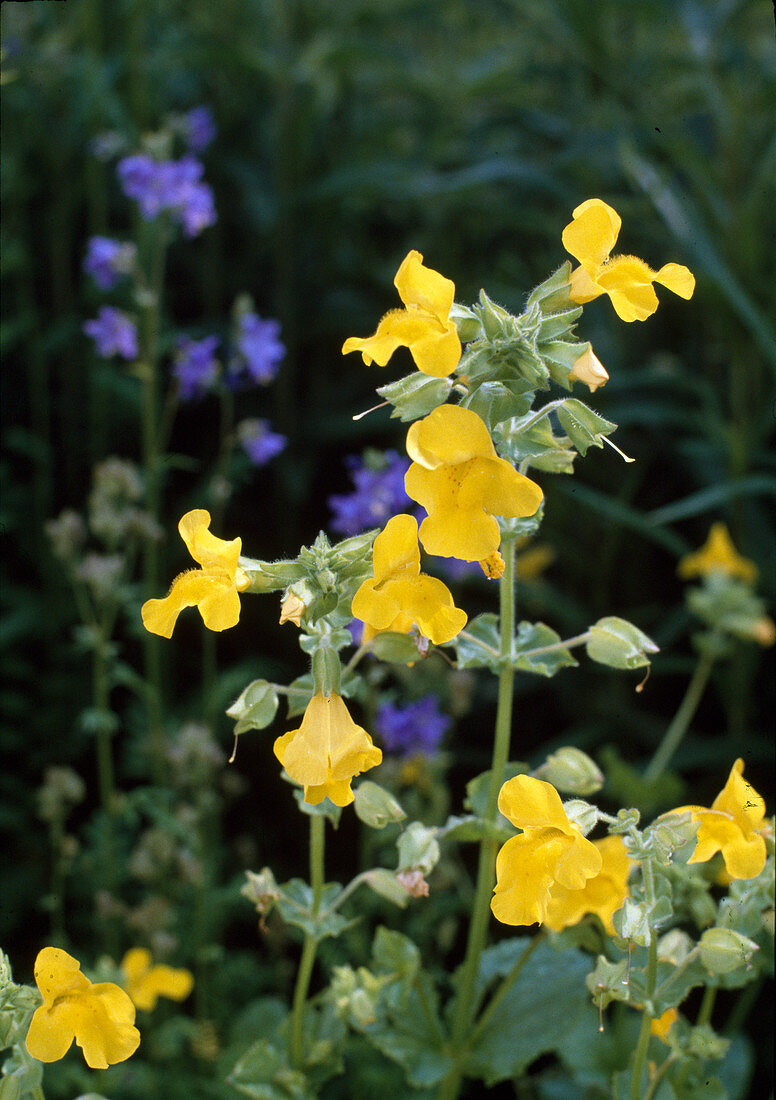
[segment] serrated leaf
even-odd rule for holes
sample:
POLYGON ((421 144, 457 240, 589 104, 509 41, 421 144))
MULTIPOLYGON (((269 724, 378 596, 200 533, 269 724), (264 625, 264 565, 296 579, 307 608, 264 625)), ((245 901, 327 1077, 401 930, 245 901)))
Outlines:
MULTIPOLYGON (((542 942, 533 952, 499 1006, 499 1010, 478 1035, 465 1064, 466 1075, 484 1080, 486 1087, 520 1075, 531 1062, 541 1055, 561 1048, 567 1028, 573 1027, 592 1014, 584 979, 592 966, 589 957, 574 948, 558 952, 542 942), (559 1006, 562 1006, 563 1026, 558 1026, 559 1006)), ((514 968, 531 942, 530 936, 507 940, 483 951, 479 977, 482 988, 496 977, 504 977, 514 968)))
POLYGON ((328 883, 324 885, 321 895, 319 915, 313 915, 313 888, 301 879, 293 879, 279 888, 280 892, 276 904, 278 910, 286 923, 296 926, 319 941, 327 937, 337 937, 355 921, 344 918, 337 911, 321 916, 338 897, 342 888, 338 883, 328 883))
POLYGON ((457 664, 458 668, 487 667, 494 671, 498 671, 500 660, 500 639, 498 621, 498 616, 493 613, 484 613, 469 622, 465 629, 456 637, 454 644, 457 655, 457 664))
POLYGON ((590 446, 603 447, 602 438, 615 430, 617 425, 600 416, 576 398, 568 398, 556 411, 559 422, 580 454, 584 455, 590 446))
POLYGON ((227 1078, 227 1082, 243 1095, 255 1100, 314 1100, 313 1095, 308 1089, 305 1075, 289 1067, 287 1053, 274 1046, 266 1039, 259 1039, 242 1055, 227 1078))
POLYGON ((376 389, 377 393, 393 406, 391 417, 398 418, 403 422, 411 421, 427 415, 437 407, 447 402, 452 386, 450 379, 431 377, 418 371, 413 374, 376 389))
POLYGON ((578 663, 567 648, 562 648, 549 652, 532 654, 530 651, 558 644, 561 640, 559 635, 545 624, 524 621, 519 624, 517 634, 513 641, 512 654, 512 664, 515 669, 549 677, 566 667, 575 667, 578 663))

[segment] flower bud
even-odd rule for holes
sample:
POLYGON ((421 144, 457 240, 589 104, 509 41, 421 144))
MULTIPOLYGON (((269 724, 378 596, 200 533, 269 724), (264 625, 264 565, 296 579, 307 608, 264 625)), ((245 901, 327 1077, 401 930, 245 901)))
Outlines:
POLYGON ((731 929, 723 928, 712 928, 704 932, 699 942, 699 950, 702 963, 711 974, 728 974, 742 966, 749 967, 753 953, 760 949, 755 942, 731 929))
POLYGON ((282 603, 279 624, 282 625, 287 622, 291 622, 298 627, 301 626, 301 619, 307 607, 303 599, 294 592, 293 587, 288 591, 282 603))
POLYGON ((415 898, 427 897, 429 894, 429 887, 421 870, 417 869, 399 872, 396 877, 398 881, 409 896, 415 898))
POLYGON ((396 799, 385 789, 373 781, 365 780, 354 790, 354 809, 359 819, 372 828, 382 829, 390 823, 397 823, 405 818, 406 814, 396 799))
POLYGON ((574 363, 568 378, 569 382, 579 381, 587 385, 591 393, 608 380, 609 376, 603 365, 593 351, 588 343, 587 348, 574 363))
POLYGON ((281 894, 271 868, 265 867, 258 873, 250 871, 245 871, 247 882, 240 888, 240 894, 251 902, 261 915, 265 915, 272 907, 281 894))
POLYGON ((411 823, 398 839, 397 844, 399 855, 399 871, 420 870, 426 875, 433 869, 440 857, 440 849, 436 836, 437 830, 432 827, 427 827, 416 821, 411 823))
POLYGON ((547 757, 546 761, 534 773, 535 777, 550 783, 557 789, 563 792, 583 796, 591 795, 602 788, 604 780, 603 774, 591 758, 581 750, 574 747, 564 747, 547 757))
POLYGON ((462 343, 469 343, 481 337, 482 329, 479 319, 473 311, 463 305, 454 302, 449 314, 449 319, 455 323, 459 338, 462 343))
POLYGON ((598 820, 598 811, 596 807, 579 798, 564 802, 563 807, 570 822, 578 827, 583 836, 587 836, 594 828, 598 820))

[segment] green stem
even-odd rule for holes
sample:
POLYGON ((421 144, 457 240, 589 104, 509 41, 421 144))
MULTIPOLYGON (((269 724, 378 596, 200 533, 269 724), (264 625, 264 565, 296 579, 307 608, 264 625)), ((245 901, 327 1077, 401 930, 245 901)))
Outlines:
POLYGON ((647 767, 643 777, 646 782, 654 783, 664 771, 682 740, 698 707, 708 682, 715 658, 707 649, 701 654, 685 695, 659 746, 647 767))
POLYGON ((503 981, 489 1002, 486 1008, 477 1021, 466 1042, 466 1049, 470 1050, 474 1048, 481 1034, 485 1031, 533 953, 545 937, 542 930, 532 938, 518 961, 503 981))
POLYGON ((698 1026, 709 1024, 711 1019, 717 991, 716 987, 712 986, 707 986, 704 990, 704 992, 696 1024, 698 1026))
MULTIPOLYGON (((643 1011, 641 1027, 634 1062, 631 1089, 631 1100, 639 1100, 641 1080, 645 1066, 653 1016, 646 1004, 643 1011)), ((647 1001, 650 1006, 654 991, 657 968, 657 940, 653 932, 648 950, 647 983, 647 1001)))
POLYGON ((110 817, 114 809, 115 787, 111 740, 111 732, 103 723, 103 717, 109 713, 109 688, 103 639, 99 640, 94 650, 93 665, 93 700, 97 720, 96 743, 98 778, 101 806, 110 817))
MULTIPOLYGON (((293 998, 291 1028, 291 1056, 293 1065, 298 1069, 302 1068, 304 1060, 304 1021, 306 1002, 316 954, 318 940, 316 936, 308 932, 305 936, 293 998)), ((325 817, 319 813, 310 816, 310 876, 313 893, 312 912, 313 917, 317 917, 319 913, 323 887, 324 873, 325 817)))
MULTIPOLYGON (((504 544, 505 570, 500 582, 500 657, 503 663, 499 675, 498 701, 494 743, 484 819, 487 824, 496 823, 497 803, 509 755, 512 719, 514 669, 509 662, 514 630, 515 573, 515 543, 511 540, 504 544)), ((460 1051, 476 1010, 475 991, 480 958, 486 942, 490 915, 490 900, 495 880, 495 863, 499 844, 498 840, 486 837, 480 843, 479 864, 467 945, 452 1017, 451 1051, 460 1051)), ((459 1095, 463 1076, 460 1056, 440 1087, 439 1100, 454 1100, 459 1095)))

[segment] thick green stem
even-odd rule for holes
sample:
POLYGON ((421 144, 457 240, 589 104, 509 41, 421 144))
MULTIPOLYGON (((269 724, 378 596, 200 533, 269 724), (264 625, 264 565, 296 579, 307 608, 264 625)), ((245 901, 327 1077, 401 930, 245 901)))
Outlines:
POLYGON ((706 649, 700 656, 685 695, 659 746, 644 773, 645 782, 654 783, 664 771, 687 731, 705 690, 715 659, 716 658, 706 649))
MULTIPOLYGON (((641 1081, 645 1065, 653 1017, 649 1008, 645 1005, 643 1012, 641 1025, 634 1062, 631 1090, 631 1100, 639 1100, 641 1081)), ((650 1003, 654 991, 657 968, 657 939, 653 933, 648 950, 647 985, 647 999, 650 1003)))
MULTIPOLYGON (((502 666, 500 671, 495 735, 484 819, 488 825, 496 822, 498 797, 509 755, 511 734, 514 670, 509 662, 514 631, 515 573, 515 551, 514 540, 504 543, 505 569, 500 582, 500 655, 502 666)), ((468 940, 454 1007, 451 1037, 451 1051, 460 1052, 476 1011, 475 991, 480 958, 486 942, 490 915, 490 901, 495 881, 495 864, 499 841, 486 836, 480 843, 479 863, 468 940)), ((463 1076, 460 1057, 440 1087, 439 1100, 454 1100, 459 1094, 463 1076)))
MULTIPOLYGON (((307 997, 317 949, 318 940, 315 935, 306 932, 299 965, 293 999, 291 1029, 291 1057, 293 1065, 298 1069, 302 1068, 304 1060, 304 1020, 307 997)), ((312 910, 313 917, 317 917, 320 909, 324 877, 325 816, 318 814, 310 816, 310 876, 313 893, 312 910)))

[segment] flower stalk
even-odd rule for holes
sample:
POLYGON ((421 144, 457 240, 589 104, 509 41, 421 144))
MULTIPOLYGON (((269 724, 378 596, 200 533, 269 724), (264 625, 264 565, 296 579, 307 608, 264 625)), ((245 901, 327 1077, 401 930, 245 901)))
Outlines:
MULTIPOLYGON (((509 755, 512 719, 514 670, 510 662, 514 625, 515 581, 515 541, 511 539, 502 544, 505 567, 500 583, 500 654, 502 664, 499 675, 498 700, 494 743, 484 819, 488 825, 496 822, 498 797, 509 755)), ((467 945, 455 1006, 451 1034, 451 1050, 460 1051, 471 1026, 476 1007, 474 994, 480 958, 486 942, 490 915, 490 901, 495 881, 495 865, 499 841, 485 836, 480 843, 478 871, 467 945)), ((463 1075, 459 1060, 441 1084, 439 1100, 454 1100, 459 1094, 463 1075)))
MULTIPOLYGON (((317 949, 318 939, 314 934, 307 932, 304 939, 293 998, 291 1024, 291 1062, 297 1069, 301 1069, 304 1061, 304 1020, 307 997, 317 949)), ((325 819, 324 814, 311 814, 310 819, 310 875, 313 894, 312 907, 313 919, 319 915, 324 881, 325 819)))
POLYGON ((645 782, 654 783, 665 770, 684 737, 701 701, 715 661, 715 655, 706 648, 700 656, 684 697, 658 748, 653 756, 644 773, 645 782))

